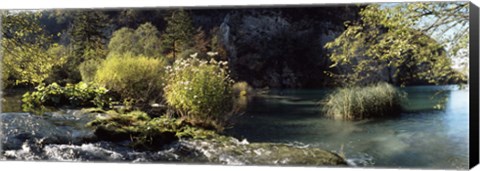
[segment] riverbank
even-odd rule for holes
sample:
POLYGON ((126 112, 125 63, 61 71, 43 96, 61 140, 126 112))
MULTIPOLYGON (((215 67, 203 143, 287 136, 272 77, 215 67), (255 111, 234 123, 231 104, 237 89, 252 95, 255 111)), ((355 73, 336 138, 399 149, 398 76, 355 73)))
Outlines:
POLYGON ((227 136, 219 136, 215 138, 201 139, 183 138, 166 144, 159 150, 136 150, 130 146, 128 140, 115 142, 102 140, 96 137, 94 129, 84 126, 95 118, 105 116, 94 113, 85 113, 80 110, 67 110, 45 114, 41 116, 24 113, 4 113, 0 114, 2 130, 6 130, 1 141, 3 145, 2 160, 39 160, 62 161, 99 161, 122 162, 177 162, 211 164, 246 165, 298 165, 321 166, 346 166, 346 161, 338 155, 328 151, 317 148, 309 148, 277 143, 250 143, 246 140, 241 141, 235 138, 227 136))

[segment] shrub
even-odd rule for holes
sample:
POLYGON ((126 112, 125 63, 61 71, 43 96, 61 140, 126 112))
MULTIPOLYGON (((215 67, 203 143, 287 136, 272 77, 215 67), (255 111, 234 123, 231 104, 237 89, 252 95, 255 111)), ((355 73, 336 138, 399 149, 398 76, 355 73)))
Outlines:
POLYGON ((232 87, 233 81, 228 74, 227 62, 218 62, 214 60, 207 61, 192 57, 193 58, 179 59, 174 62, 173 67, 167 67, 168 80, 165 89, 165 99, 168 105, 174 108, 182 118, 191 124, 206 127, 212 127, 220 131, 225 126, 233 113, 233 97, 232 87))
POLYGON ((357 120, 369 118, 393 116, 400 114, 401 110, 401 102, 404 97, 404 94, 391 85, 386 83, 378 83, 378 84, 362 87, 352 87, 340 88, 338 89, 327 97, 324 108, 328 117, 343 120, 357 120))
POLYGON ((103 87, 99 87, 93 84, 89 84, 82 82, 76 84, 68 84, 64 87, 62 87, 56 83, 53 83, 47 86, 45 84, 41 84, 36 87, 36 91, 32 92, 28 92, 23 95, 22 100, 22 108, 26 111, 35 111, 38 109, 42 109, 45 107, 59 107, 63 106, 78 107, 107 107, 112 100, 108 93, 107 89, 103 87))
POLYGON ((123 99, 134 100, 136 104, 146 103, 159 100, 162 96, 164 80, 164 70, 166 63, 163 59, 156 59, 143 56, 134 56, 128 53, 123 55, 117 54, 112 54, 105 60, 97 71, 95 78, 95 82, 106 87, 111 90, 120 94, 123 99))
POLYGON ((235 111, 235 112, 239 112, 239 113, 246 110, 247 108, 248 102, 252 99, 253 89, 247 82, 243 81, 233 84, 232 88, 235 99, 234 107, 235 111))
POLYGON ((233 85, 233 90, 235 95, 238 96, 247 96, 247 95, 252 93, 253 89, 247 82, 243 81, 242 82, 238 82, 233 85))
POLYGON ((79 69, 82 79, 82 81, 87 82, 91 82, 94 80, 96 72, 102 61, 103 60, 95 59, 91 59, 84 62, 79 65, 79 69))

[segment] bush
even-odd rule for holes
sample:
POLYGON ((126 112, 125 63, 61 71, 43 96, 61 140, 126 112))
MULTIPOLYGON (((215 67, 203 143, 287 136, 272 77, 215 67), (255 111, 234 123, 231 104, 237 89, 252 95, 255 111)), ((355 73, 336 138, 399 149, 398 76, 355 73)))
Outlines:
POLYGON ((96 72, 98 69, 98 68, 102 62, 102 60, 98 59, 91 59, 84 62, 79 65, 79 69, 82 79, 82 81, 87 82, 91 82, 94 80, 96 72))
POLYGON ((232 90, 233 81, 230 77, 226 66, 227 62, 206 61, 191 57, 193 58, 179 59, 174 62, 173 68, 169 67, 167 70, 168 78, 167 85, 165 88, 165 99, 168 105, 174 108, 182 118, 191 124, 206 127, 212 127, 220 131, 225 126, 233 113, 233 104, 234 96, 232 90))
POLYGON ((77 107, 107 107, 112 100, 109 96, 107 88, 95 86, 94 84, 89 84, 82 82, 77 84, 68 84, 64 87, 59 86, 57 83, 53 83, 47 86, 45 84, 41 84, 36 87, 36 91, 32 92, 28 92, 23 95, 22 100, 22 108, 26 111, 35 111, 39 109, 43 109, 45 107, 60 107, 64 106, 77 107))
POLYGON ((246 82, 244 81, 240 81, 242 82, 238 82, 233 85, 233 90, 235 95, 238 96, 247 96, 247 95, 252 93, 253 92, 253 88, 246 82))
POLYGON ((128 53, 123 55, 117 54, 112 54, 105 60, 97 71, 95 78, 95 82, 106 87, 111 90, 120 94, 123 99, 134 100, 136 104, 146 103, 159 100, 162 96, 164 80, 164 70, 166 63, 163 59, 156 59, 143 56, 134 56, 128 53))
POLYGON ((328 117, 330 117, 341 120, 359 120, 369 118, 393 116, 400 114, 401 110, 401 102, 404 97, 404 94, 391 85, 386 83, 379 83, 374 85, 363 87, 354 87, 340 88, 338 89, 327 97, 324 108, 328 117))

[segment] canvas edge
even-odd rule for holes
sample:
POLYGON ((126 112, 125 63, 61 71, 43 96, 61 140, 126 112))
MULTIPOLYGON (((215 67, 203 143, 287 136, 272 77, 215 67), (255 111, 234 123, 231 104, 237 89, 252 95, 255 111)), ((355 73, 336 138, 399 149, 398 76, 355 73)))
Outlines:
POLYGON ((470 78, 469 82, 470 100, 470 119, 469 123, 470 127, 469 150, 469 161, 470 169, 478 165, 479 161, 479 123, 479 69, 479 30, 479 7, 472 2, 470 2, 469 7, 470 7, 469 12, 469 25, 470 23, 469 29, 470 33, 469 38, 469 55, 470 57, 469 62, 470 68, 469 72, 470 78))

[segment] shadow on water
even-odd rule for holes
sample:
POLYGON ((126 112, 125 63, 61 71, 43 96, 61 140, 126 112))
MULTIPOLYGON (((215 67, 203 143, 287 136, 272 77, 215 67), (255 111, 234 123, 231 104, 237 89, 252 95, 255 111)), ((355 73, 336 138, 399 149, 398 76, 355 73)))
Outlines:
POLYGON ((0 111, 3 112, 22 112, 22 106, 21 108, 22 98, 23 94, 27 92, 29 90, 27 89, 13 89, 15 90, 5 91, 7 92, 2 92, 3 95, 2 96, 0 99, 2 104, 0 111))

